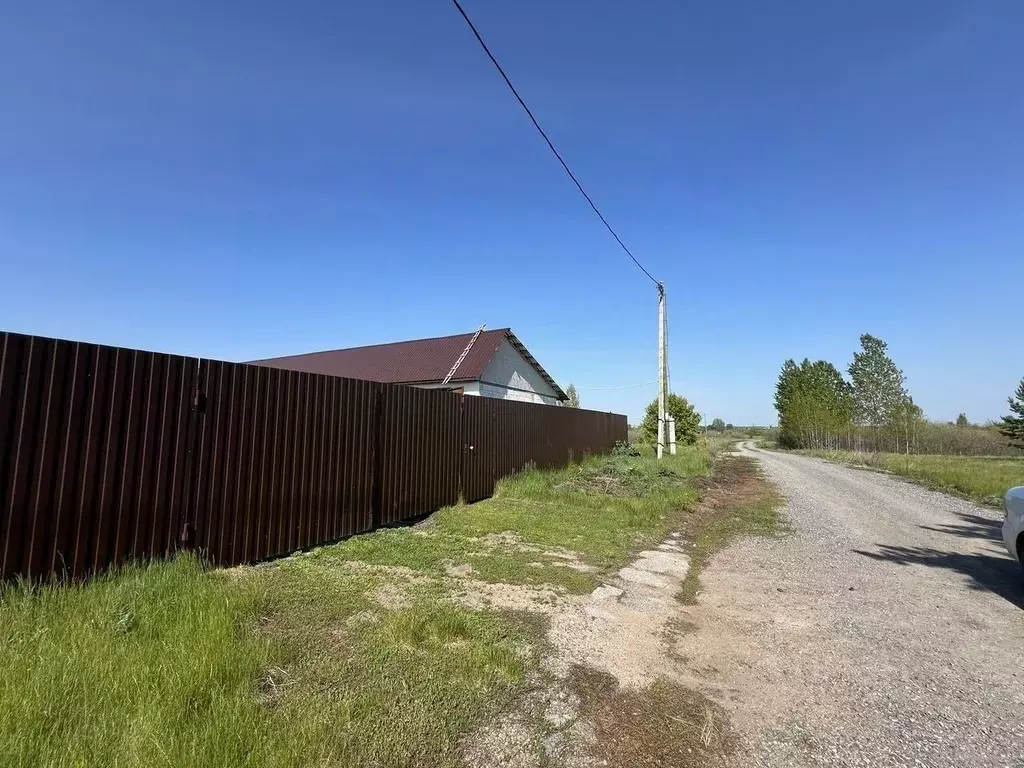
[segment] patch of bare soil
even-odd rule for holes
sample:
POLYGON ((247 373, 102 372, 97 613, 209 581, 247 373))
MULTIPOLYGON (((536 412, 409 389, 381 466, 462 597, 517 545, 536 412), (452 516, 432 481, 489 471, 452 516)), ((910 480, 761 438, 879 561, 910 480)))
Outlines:
MULTIPOLYGON (((550 546, 544 547, 524 541, 519 534, 513 531, 506 531, 498 533, 493 533, 472 540, 481 547, 481 552, 472 554, 488 555, 498 552, 511 554, 515 553, 528 552, 551 558, 552 562, 546 564, 556 567, 565 567, 583 572, 593 572, 598 569, 581 561, 577 552, 561 547, 550 546)), ((538 562, 536 567, 543 567, 546 563, 538 562)))
POLYGON ((722 709, 700 692, 663 678, 642 689, 623 688, 610 676, 600 674, 589 668, 577 667, 569 680, 584 703, 582 710, 597 737, 589 744, 581 745, 575 765, 598 765, 619 768, 688 768, 725 766, 736 748, 736 738, 722 709))
POLYGON ((525 611, 546 614, 554 613, 565 602, 565 598, 558 592, 551 588, 486 582, 470 579, 462 579, 454 588, 450 599, 459 604, 474 609, 525 611))
POLYGON ((472 578, 473 573, 473 569, 472 565, 463 563, 457 564, 450 561, 447 561, 442 564, 446 574, 449 578, 461 580, 468 580, 472 578))
MULTIPOLYGON (((603 585, 587 598, 566 601, 552 614, 548 636, 552 651, 542 659, 543 667, 556 677, 564 677, 576 665, 585 664, 612 676, 622 685, 633 687, 643 686, 669 672, 664 653, 663 633, 673 610, 673 593, 679 586, 679 581, 657 585, 633 583, 627 593, 621 580, 615 581, 623 586, 603 585)), ((632 568, 625 568, 628 576, 633 577, 632 568)), ((650 574, 651 580, 661 581, 657 575, 650 574)))
POLYGON ((462 763, 473 768, 535 768, 566 763, 566 758, 572 757, 568 745, 594 741, 589 724, 580 717, 581 700, 571 687, 559 682, 537 678, 532 682, 530 690, 518 699, 511 709, 498 719, 477 731, 463 742, 460 749, 462 763))
POLYGON ((538 552, 542 549, 538 546, 525 542, 517 532, 511 531, 506 531, 498 533, 491 533, 473 540, 488 552, 499 551, 504 553, 527 552, 538 552))
POLYGON ((372 593, 372 597, 376 603, 386 610, 393 611, 399 611, 411 607, 412 601, 407 592, 402 586, 391 583, 379 585, 372 593))
POLYGON ((398 579, 410 584, 417 584, 431 581, 431 579, 406 566, 373 564, 357 560, 343 560, 332 563, 332 567, 342 571, 349 571, 362 574, 382 574, 394 579, 398 579))

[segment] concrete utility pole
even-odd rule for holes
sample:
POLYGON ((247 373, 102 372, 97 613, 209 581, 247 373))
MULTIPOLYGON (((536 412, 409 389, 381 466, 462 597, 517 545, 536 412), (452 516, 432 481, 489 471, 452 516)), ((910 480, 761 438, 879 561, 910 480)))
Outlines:
POLYGON ((666 411, 668 396, 666 334, 666 296, 663 282, 658 282, 659 302, 659 384, 658 409, 657 458, 662 459, 664 452, 664 448, 668 431, 666 421, 667 415, 666 411))
POLYGON ((666 296, 663 316, 664 382, 665 403, 666 437, 671 455, 676 455, 676 423, 675 419, 668 410, 671 390, 671 376, 668 358, 668 331, 667 308, 667 298, 666 296))

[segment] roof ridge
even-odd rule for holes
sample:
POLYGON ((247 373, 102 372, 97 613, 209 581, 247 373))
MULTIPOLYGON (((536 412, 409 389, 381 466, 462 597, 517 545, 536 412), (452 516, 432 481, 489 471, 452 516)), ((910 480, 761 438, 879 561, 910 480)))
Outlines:
MULTIPOLYGON (((470 337, 477 331, 470 332, 403 340, 399 341, 364 345, 353 347, 344 347, 266 358, 246 361, 252 363, 281 360, 298 357, 303 357, 340 352, 344 352, 382 347, 390 347, 402 345, 462 337, 470 337)), ((495 329, 483 330, 480 335, 499 333, 507 334, 512 332, 509 327, 495 329)))
POLYGON ((458 359, 465 349, 468 353, 449 381, 464 381, 483 380, 501 345, 506 343, 535 370, 561 401, 565 399, 564 391, 509 327, 476 332, 344 348, 250 361, 251 364, 387 383, 441 383, 452 370, 452 361, 458 359), (475 345, 466 345, 466 340, 477 338, 475 345))

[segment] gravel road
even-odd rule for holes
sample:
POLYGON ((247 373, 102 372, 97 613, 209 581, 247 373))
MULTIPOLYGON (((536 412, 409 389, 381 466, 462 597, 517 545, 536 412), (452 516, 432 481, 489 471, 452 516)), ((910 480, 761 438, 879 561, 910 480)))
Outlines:
POLYGON ((743 451, 759 459, 767 476, 788 499, 784 514, 794 531, 779 539, 743 539, 717 555, 702 575, 702 592, 686 618, 695 629, 676 642, 676 649, 692 671, 692 682, 725 705, 747 747, 737 764, 765 766, 833 766, 1024 767, 1024 591, 1018 569, 999 544, 1000 513, 883 475, 842 467, 812 458, 752 450, 743 451))

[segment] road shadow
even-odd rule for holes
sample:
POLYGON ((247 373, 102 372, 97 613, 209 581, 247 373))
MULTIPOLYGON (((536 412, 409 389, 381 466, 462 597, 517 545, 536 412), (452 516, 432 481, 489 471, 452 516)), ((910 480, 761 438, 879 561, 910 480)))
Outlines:
POLYGON ((977 514, 961 512, 952 513, 960 522, 952 524, 920 525, 921 529, 964 538, 987 539, 997 543, 1001 543, 1001 532, 1002 520, 977 514))
POLYGON ((878 551, 852 550, 856 553, 875 560, 894 563, 900 565, 919 565, 953 571, 969 578, 968 587, 974 590, 993 592, 1017 607, 1024 610, 1024 585, 1018 564, 1008 557, 979 553, 954 552, 925 547, 903 547, 878 545, 878 551))

